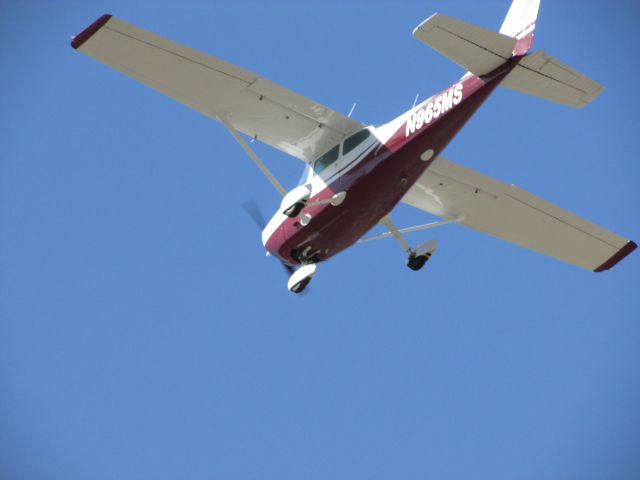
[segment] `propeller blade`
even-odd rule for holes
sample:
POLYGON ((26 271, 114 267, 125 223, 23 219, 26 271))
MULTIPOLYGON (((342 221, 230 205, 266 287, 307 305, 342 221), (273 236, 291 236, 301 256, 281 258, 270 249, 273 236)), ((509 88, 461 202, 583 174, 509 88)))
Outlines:
POLYGON ((281 264, 288 274, 291 275, 294 273, 295 269, 291 266, 283 262, 281 262, 281 264))
MULTIPOLYGON (((257 204, 254 200, 250 200, 243 203, 243 208, 248 215, 258 227, 262 230, 264 229, 267 223, 259 208, 257 204)), ((281 261, 280 263, 289 276, 295 272, 295 268, 281 261)))
POLYGON ((264 229, 267 223, 259 208, 257 204, 254 200, 243 202, 243 207, 245 211, 257 226, 262 230, 264 229))

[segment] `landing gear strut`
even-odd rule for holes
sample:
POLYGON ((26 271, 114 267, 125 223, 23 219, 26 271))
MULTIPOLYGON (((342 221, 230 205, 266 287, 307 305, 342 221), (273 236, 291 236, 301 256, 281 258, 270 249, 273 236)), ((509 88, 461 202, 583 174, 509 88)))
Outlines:
POLYGON ((436 240, 430 240, 420 245, 416 248, 412 249, 404 238, 401 233, 391 221, 390 216, 387 216, 380 221, 389 229, 389 232, 403 247, 408 254, 407 267, 414 271, 420 270, 431 257, 436 248, 437 244, 436 240))

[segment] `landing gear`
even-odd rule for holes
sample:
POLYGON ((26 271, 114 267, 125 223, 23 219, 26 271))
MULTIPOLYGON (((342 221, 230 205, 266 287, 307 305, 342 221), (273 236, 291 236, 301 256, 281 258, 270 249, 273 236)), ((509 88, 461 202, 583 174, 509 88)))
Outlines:
POLYGON ((407 267, 414 271, 420 270, 431 257, 435 250, 437 245, 437 240, 430 240, 420 245, 416 248, 412 249, 404 238, 399 230, 394 225, 389 215, 381 220, 381 223, 385 225, 389 230, 389 234, 393 236, 403 247, 409 255, 407 261, 407 267))
POLYGON ((410 254, 407 261, 407 267, 414 271, 419 271, 424 265, 428 261, 432 254, 430 253, 426 253, 428 254, 417 256, 414 254, 410 254))
POLYGON ((288 282, 288 288, 291 292, 296 293, 301 293, 308 285, 315 274, 317 269, 317 264, 308 264, 302 266, 292 274, 288 282))
POLYGON ((431 257, 437 246, 436 240, 430 240, 420 245, 414 250, 410 250, 409 255, 407 262, 407 267, 412 270, 416 271, 420 270, 431 257))

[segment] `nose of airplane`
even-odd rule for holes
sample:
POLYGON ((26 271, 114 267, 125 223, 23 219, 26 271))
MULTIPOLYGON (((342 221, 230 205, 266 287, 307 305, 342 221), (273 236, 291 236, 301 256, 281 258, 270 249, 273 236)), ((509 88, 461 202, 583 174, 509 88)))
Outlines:
POLYGON ((282 223, 284 222, 287 217, 280 212, 277 212, 270 220, 262 231, 262 242, 266 250, 273 255, 276 255, 284 240, 283 235, 282 223))

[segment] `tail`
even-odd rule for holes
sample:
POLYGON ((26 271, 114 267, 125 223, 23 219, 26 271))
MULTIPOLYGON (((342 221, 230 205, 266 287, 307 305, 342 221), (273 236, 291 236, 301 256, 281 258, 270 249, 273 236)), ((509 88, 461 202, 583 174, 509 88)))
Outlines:
POLYGON ((513 55, 524 55, 532 48, 535 26, 540 4, 540 0, 514 0, 500 29, 500 33, 509 37, 517 39, 513 51, 513 55))
POLYGON ((604 90, 601 85, 542 51, 527 55, 532 46, 540 0, 514 0, 504 21, 499 33, 441 14, 434 14, 418 26, 413 32, 414 36, 449 58, 473 74, 480 77, 487 75, 507 63, 514 57, 520 57, 518 62, 502 82, 502 86, 569 106, 582 107, 594 100, 604 90))

